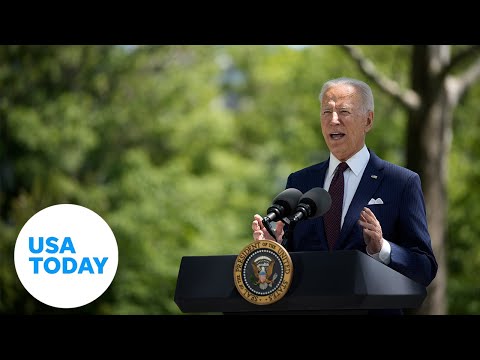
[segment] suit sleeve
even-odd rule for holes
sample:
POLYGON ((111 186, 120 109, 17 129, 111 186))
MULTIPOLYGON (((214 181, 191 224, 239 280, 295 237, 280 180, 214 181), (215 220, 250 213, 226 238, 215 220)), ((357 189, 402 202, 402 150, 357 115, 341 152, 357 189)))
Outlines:
POLYGON ((419 175, 415 173, 407 179, 400 201, 400 211, 398 229, 398 242, 390 242, 391 246, 391 260, 390 267, 397 271, 422 284, 427 287, 435 277, 438 267, 432 248, 431 240, 428 229, 425 204, 419 175))

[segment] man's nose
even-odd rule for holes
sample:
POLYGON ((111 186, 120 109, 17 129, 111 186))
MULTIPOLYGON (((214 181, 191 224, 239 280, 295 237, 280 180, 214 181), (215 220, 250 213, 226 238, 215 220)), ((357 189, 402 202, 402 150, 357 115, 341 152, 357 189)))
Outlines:
POLYGON ((335 124, 338 123, 339 123, 339 119, 338 114, 337 112, 333 111, 332 115, 331 122, 335 124))

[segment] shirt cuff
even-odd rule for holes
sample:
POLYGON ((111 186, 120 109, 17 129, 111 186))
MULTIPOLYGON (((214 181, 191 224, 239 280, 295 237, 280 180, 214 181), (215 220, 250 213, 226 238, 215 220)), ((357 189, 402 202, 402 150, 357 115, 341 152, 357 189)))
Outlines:
POLYGON ((377 260, 387 265, 390 263, 391 256, 390 258, 391 252, 391 246, 387 240, 383 239, 382 247, 379 253, 371 254, 366 249, 367 254, 377 260))

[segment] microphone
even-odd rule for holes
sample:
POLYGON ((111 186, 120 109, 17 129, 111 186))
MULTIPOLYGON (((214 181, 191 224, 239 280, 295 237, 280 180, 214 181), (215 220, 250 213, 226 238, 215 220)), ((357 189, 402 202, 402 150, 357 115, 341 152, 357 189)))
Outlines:
POLYGON ((300 197, 296 208, 296 212, 290 220, 295 223, 303 219, 307 219, 320 217, 329 210, 332 202, 330 194, 324 189, 319 187, 315 187, 308 191, 300 197))
POLYGON ((280 193, 273 199, 272 204, 267 210, 267 215, 263 218, 262 222, 271 236, 276 240, 276 236, 273 230, 270 225, 270 222, 281 220, 283 218, 290 216, 297 205, 299 200, 302 196, 302 192, 295 188, 288 188, 280 193))

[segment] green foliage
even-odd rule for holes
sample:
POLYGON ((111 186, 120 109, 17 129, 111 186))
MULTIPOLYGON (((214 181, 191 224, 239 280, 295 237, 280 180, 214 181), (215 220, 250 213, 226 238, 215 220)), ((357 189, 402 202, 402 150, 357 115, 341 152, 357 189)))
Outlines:
POLYGON ((478 146, 478 107, 476 103, 480 95, 480 86, 476 85, 471 90, 461 107, 455 112, 454 133, 449 165, 448 199, 449 197, 447 241, 446 251, 447 255, 449 279, 447 291, 449 304, 449 314, 480 314, 480 285, 477 276, 480 270, 480 246, 478 240, 480 232, 480 225, 477 220, 480 216, 480 192, 476 190, 480 180, 480 150, 478 146))
MULTIPOLYGON (((313 46, 298 50, 283 46, 0 46, 0 84, 4 91, 0 103, 0 313, 64 313, 39 304, 24 290, 15 273, 12 255, 17 234, 28 219, 39 210, 56 203, 74 203, 88 207, 104 218, 114 231, 119 248, 119 265, 113 284, 96 302, 72 312, 103 314, 180 314, 173 299, 181 256, 235 254, 251 240, 251 220, 254 213, 264 213, 273 197, 284 188, 288 173, 323 160, 329 155, 320 131, 318 94, 324 81, 339 76, 362 77, 350 59, 337 46, 313 46)), ((464 165, 467 159, 476 160, 475 101, 479 95, 477 88, 457 113, 451 172, 465 176, 454 177, 449 187, 450 207, 449 253, 452 278, 450 293, 453 312, 480 312, 475 295, 478 291, 474 276, 479 266, 474 238, 480 231, 474 224, 479 202, 469 189, 478 181, 478 171, 464 165)), ((373 130, 366 141, 379 155, 399 164, 404 162, 406 115, 394 101, 375 88, 376 114, 373 130)), ((363 50, 390 76, 403 84, 407 83, 409 46, 362 46, 363 50)))

